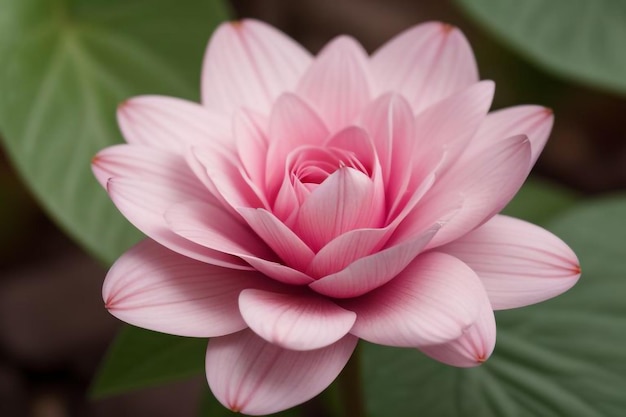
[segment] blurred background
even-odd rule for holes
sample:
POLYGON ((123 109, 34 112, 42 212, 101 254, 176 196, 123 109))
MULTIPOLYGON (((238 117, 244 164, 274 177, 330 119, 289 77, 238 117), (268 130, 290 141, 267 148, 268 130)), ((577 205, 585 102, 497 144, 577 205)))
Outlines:
MULTIPOLYGON (((0 372, 0 417, 129 416, 196 416, 197 397, 207 389, 203 376, 168 385, 95 401, 87 400, 87 390, 100 360, 121 324, 103 309, 100 291, 106 268, 88 255, 55 226, 25 186, 6 155, 0 148, 0 372)), ((272 0, 232 0, 230 4, 236 16, 259 18, 283 30, 315 53, 332 37, 344 33, 356 37, 370 53, 392 36, 417 23, 430 20, 441 20, 459 27, 466 35, 475 51, 482 78, 496 80, 495 108, 527 103, 541 104, 555 109, 556 120, 552 136, 534 171, 534 175, 568 187, 582 194, 598 194, 626 188, 626 99, 606 92, 563 81, 539 69, 496 41, 450 1, 434 0, 302 0, 295 2, 272 0)))

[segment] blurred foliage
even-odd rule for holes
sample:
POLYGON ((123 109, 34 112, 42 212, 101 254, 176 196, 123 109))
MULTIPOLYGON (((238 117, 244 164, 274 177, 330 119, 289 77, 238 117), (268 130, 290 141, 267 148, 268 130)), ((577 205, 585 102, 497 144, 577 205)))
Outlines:
POLYGON ((110 263, 141 236, 119 213, 91 174, 90 160, 98 150, 122 140, 115 123, 115 108, 121 101, 138 94, 164 94, 198 100, 202 55, 213 28, 228 16, 225 7, 220 0, 185 0, 174 2, 167 0, 116 0, 100 1, 78 0, 22 0, 0 2, 0 98, 0 127, 8 153, 22 176, 46 210, 71 235, 101 260, 110 263))
POLYGON ((496 40, 504 42, 541 67, 559 76, 621 94, 626 94, 626 3, 622 0, 528 0, 521 1, 510 0, 457 0, 455 1, 484 27, 495 35, 496 40))

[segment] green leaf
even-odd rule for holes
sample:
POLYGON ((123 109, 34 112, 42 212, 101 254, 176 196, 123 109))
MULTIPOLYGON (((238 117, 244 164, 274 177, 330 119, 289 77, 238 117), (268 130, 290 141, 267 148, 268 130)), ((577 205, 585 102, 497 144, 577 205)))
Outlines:
POLYGON ((500 40, 514 48, 520 53, 543 68, 559 76, 626 95, 626 47, 626 1, 617 0, 456 0, 468 13, 500 40))
POLYGON ((571 206, 578 198, 576 193, 561 186, 548 182, 536 179, 529 179, 503 211, 502 213, 508 215, 526 220, 536 224, 544 224, 550 219, 560 212, 571 206))
POLYGON ((126 325, 121 331, 110 348, 91 389, 91 394, 95 399, 131 390, 155 385, 203 373, 207 339, 178 337, 150 331, 126 325))
POLYGON ((495 353, 483 366, 473 369, 457 369, 436 363, 415 351, 366 345, 364 352, 364 368, 367 403, 371 416, 408 416, 459 417, 473 415, 484 417, 517 416, 622 417, 626 406, 626 304, 623 299, 626 294, 626 265, 623 248, 626 235, 626 195, 580 204, 549 223, 549 228, 571 245, 580 258, 584 275, 574 288, 560 297, 537 305, 497 313, 498 337, 495 353))
POLYGON ((91 252, 109 263, 142 236, 117 212, 91 173, 90 160, 98 150, 122 140, 115 122, 115 107, 128 97, 140 94, 163 94, 198 100, 202 54, 215 24, 228 17, 223 3, 217 0, 6 0, 0 4, 0 127, 8 151, 19 172, 52 217, 91 252))

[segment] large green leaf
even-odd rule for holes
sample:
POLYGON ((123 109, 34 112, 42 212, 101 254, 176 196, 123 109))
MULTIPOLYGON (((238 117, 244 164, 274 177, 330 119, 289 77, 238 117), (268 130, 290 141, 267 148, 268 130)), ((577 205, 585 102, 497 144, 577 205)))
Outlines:
POLYGON ((90 169, 90 159, 101 148, 122 141, 115 122, 115 110, 118 103, 131 96, 141 94, 164 94, 194 99, 198 98, 201 60, 207 40, 216 24, 226 18, 226 11, 220 0, 3 0, 0 4, 0 128, 6 140, 6 146, 20 173, 50 214, 73 236, 101 259, 110 262, 140 237, 113 207, 105 193, 96 183, 90 169))
POLYGON ((366 395, 371 416, 402 416, 459 417, 473 415, 484 417, 520 416, 621 417, 626 409, 626 304, 626 263, 624 259, 624 241, 626 237, 626 195, 579 205, 549 223, 548 227, 571 245, 578 255, 582 264, 583 276, 577 285, 567 293, 553 300, 521 309, 505 311, 497 313, 498 331, 497 345, 493 357, 479 368, 464 370, 440 365, 415 351, 366 345, 364 351, 366 395))
POLYGON ((126 325, 119 334, 111 347, 93 384, 91 391, 93 397, 98 398, 131 390, 155 385, 199 374, 204 373, 204 361, 207 343, 207 339, 178 337, 150 331, 126 325))
POLYGON ((626 95, 626 2, 620 0, 455 0, 473 17, 501 40, 515 48, 522 54, 542 67, 557 75, 626 95))

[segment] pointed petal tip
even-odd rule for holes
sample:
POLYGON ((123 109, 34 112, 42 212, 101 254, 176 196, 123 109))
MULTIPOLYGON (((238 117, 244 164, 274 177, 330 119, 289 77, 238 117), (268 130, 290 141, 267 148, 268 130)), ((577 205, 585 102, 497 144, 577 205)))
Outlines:
POLYGON ((442 33, 443 31, 444 35, 447 35, 454 31, 458 29, 457 27, 448 23, 440 23, 441 25, 442 33))

